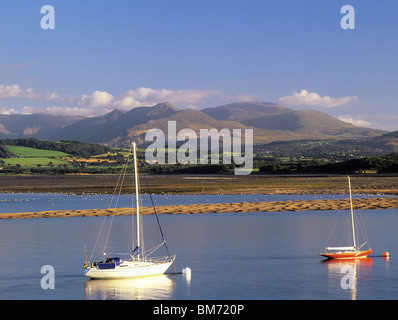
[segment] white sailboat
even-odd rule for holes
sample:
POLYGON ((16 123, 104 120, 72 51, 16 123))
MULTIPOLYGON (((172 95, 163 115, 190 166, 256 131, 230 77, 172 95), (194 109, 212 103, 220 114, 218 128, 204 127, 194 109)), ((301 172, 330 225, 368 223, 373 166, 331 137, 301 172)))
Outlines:
POLYGON ((84 275, 92 279, 118 279, 151 276, 164 274, 167 270, 173 263, 175 259, 175 255, 170 256, 166 245, 162 230, 160 229, 162 235, 163 241, 158 247, 165 245, 168 256, 157 258, 148 257, 153 251, 148 254, 143 250, 143 246, 141 245, 142 237, 142 229, 140 223, 140 208, 139 201, 138 176, 136 146, 134 141, 132 145, 134 160, 135 184, 136 212, 136 245, 135 249, 128 253, 129 258, 125 260, 118 257, 110 257, 111 253, 102 253, 107 257, 106 261, 95 262, 87 261, 86 257, 84 267, 85 268, 84 275))
POLYGON ((351 181, 348 175, 348 181, 350 201, 351 228, 352 230, 352 246, 326 247, 324 251, 318 254, 329 259, 346 259, 365 258, 372 253, 373 249, 369 248, 366 250, 362 250, 362 248, 366 243, 366 242, 359 246, 357 244, 356 235, 354 214, 352 196, 351 185, 351 181))

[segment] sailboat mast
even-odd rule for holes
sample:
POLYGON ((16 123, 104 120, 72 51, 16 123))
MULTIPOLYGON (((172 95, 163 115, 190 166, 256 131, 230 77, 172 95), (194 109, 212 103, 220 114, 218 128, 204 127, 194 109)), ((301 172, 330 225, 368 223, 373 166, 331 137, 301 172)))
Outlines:
POLYGON ((138 195, 139 197, 138 186, 138 176, 137 163, 136 148, 136 144, 137 143, 133 142, 133 146, 134 164, 135 179, 136 199, 136 211, 137 223, 136 221, 137 227, 137 246, 139 251, 138 252, 137 259, 140 260, 140 249, 141 251, 140 244, 140 228, 139 209, 139 200, 138 195))
POLYGON ((354 218, 353 211, 353 205, 352 198, 351 185, 350 178, 351 177, 347 176, 349 185, 350 203, 351 216, 352 226, 353 242, 353 246, 356 247, 355 232, 354 218))

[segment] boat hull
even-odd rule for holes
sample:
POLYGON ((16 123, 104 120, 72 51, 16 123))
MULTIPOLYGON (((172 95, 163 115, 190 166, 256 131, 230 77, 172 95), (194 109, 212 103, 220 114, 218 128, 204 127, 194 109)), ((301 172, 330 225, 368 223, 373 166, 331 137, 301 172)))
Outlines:
POLYGON ((348 259, 361 258, 365 258, 373 252, 373 250, 371 249, 369 250, 362 251, 356 252, 327 252, 319 253, 319 255, 323 256, 329 259, 348 259))
POLYGON ((160 275, 164 274, 173 262, 169 261, 170 262, 156 263, 135 263, 131 265, 125 266, 119 266, 113 269, 100 269, 96 267, 90 267, 86 269, 84 275, 92 279, 121 279, 143 277, 151 276, 160 275))

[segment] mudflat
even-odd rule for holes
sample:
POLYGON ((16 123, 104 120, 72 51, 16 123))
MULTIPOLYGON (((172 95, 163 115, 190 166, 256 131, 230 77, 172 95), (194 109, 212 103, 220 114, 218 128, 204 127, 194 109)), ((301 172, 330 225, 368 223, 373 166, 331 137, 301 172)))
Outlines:
MULTIPOLYGON (((147 180, 141 179, 142 192, 146 192, 146 181, 147 181, 151 192, 155 193, 180 194, 320 194, 347 194, 347 178, 343 176, 233 176, 190 176, 180 175, 162 176, 147 176, 147 180)), ((0 192, 70 193, 79 194, 88 193, 105 194, 114 192, 118 176, 114 175, 97 175, 83 176, 78 175, 74 176, 0 176, 0 192)), ((157 214, 185 214, 247 212, 305 211, 310 210, 349 210, 349 203, 347 199, 333 200, 286 201, 257 202, 253 203, 230 203, 162 206, 157 207, 157 214)), ((355 194, 381 194, 398 195, 398 176, 359 175, 352 177, 352 189, 355 194)), ((100 209, 30 212, 1 214, 0 219, 48 218, 55 217, 87 217, 113 215, 130 215, 132 208, 119 208, 117 209, 100 209)), ((370 198, 365 196, 354 200, 355 209, 389 209, 398 208, 398 197, 376 197, 370 198)), ((131 192, 132 179, 125 178, 127 182, 122 192, 131 192)), ((142 207, 141 214, 153 214, 153 208, 142 207)))
MULTIPOLYGON (((209 204, 183 205, 157 206, 155 211, 159 214, 190 214, 213 213, 258 212, 298 211, 319 210, 349 210, 350 204, 348 199, 332 200, 289 201, 253 202, 255 203, 231 203, 209 204)), ((131 215, 134 208, 118 208, 116 209, 100 209, 78 210, 53 211, 31 212, 1 214, 0 219, 13 219, 71 217, 89 217, 119 215, 131 215)), ((398 197, 384 197, 380 198, 359 198, 352 201, 356 209, 387 209, 398 208, 398 197)), ((140 211, 143 214, 154 214, 153 207, 142 207, 140 211)))

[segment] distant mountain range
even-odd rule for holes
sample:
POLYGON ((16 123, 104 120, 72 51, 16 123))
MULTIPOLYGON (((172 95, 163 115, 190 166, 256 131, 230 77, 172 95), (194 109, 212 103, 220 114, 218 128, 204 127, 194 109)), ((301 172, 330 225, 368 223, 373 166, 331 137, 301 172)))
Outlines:
POLYGON ((337 140, 370 138, 380 136, 387 132, 379 130, 354 126, 322 112, 314 110, 294 110, 274 103, 258 102, 235 103, 201 110, 181 109, 166 102, 150 107, 138 107, 126 112, 115 110, 107 114, 96 117, 85 117, 55 116, 44 114, 18 115, 0 115, 0 139, 11 139, 31 137, 50 140, 71 140, 103 144, 111 146, 128 146, 133 139, 142 144, 147 130, 157 128, 163 130, 167 134, 168 121, 175 120, 177 127, 177 132, 184 128, 190 128, 199 133, 199 129, 254 129, 254 143, 263 143, 278 141, 308 139, 332 139, 337 140))

